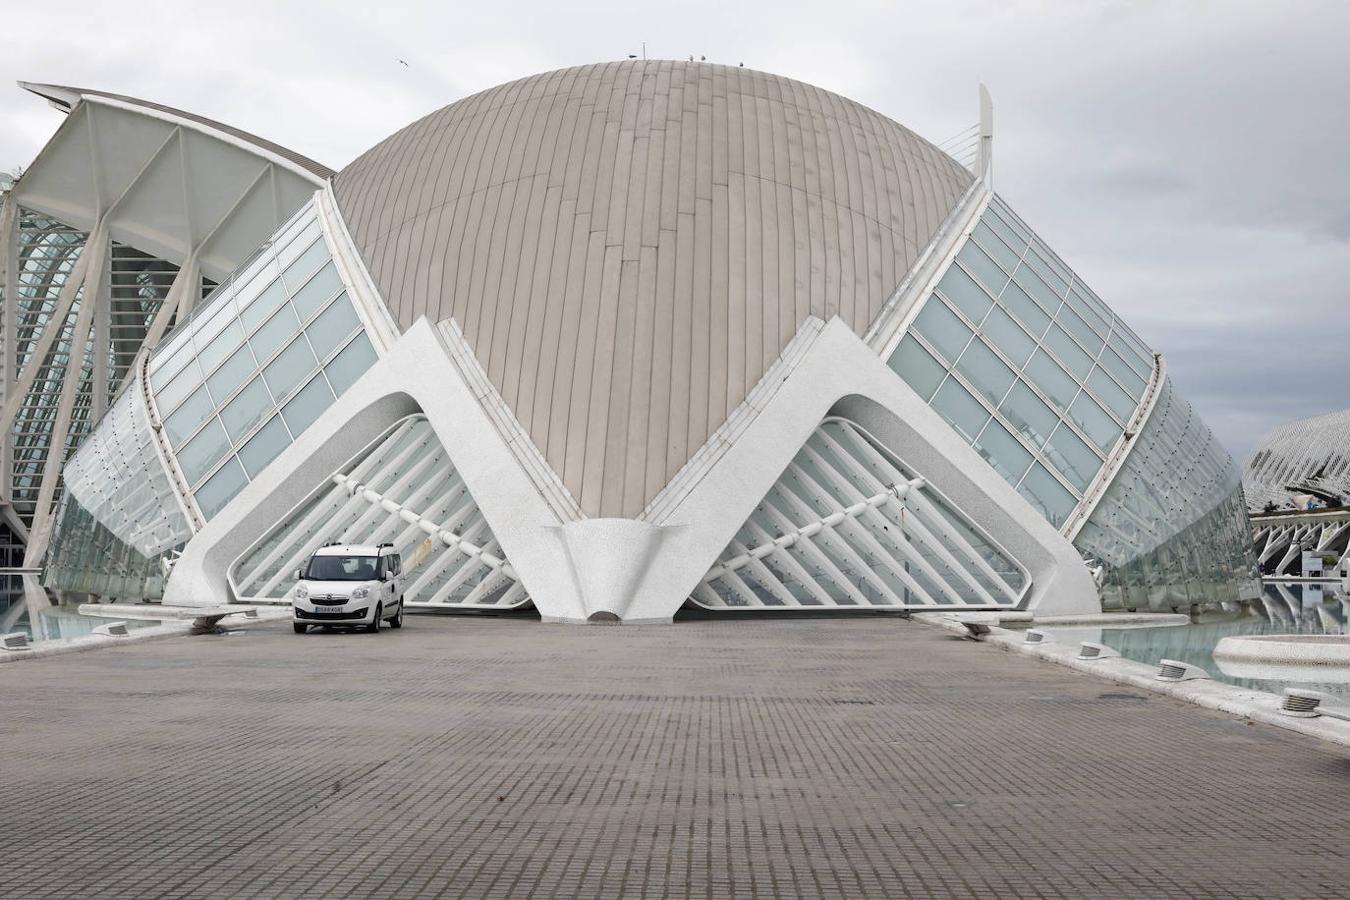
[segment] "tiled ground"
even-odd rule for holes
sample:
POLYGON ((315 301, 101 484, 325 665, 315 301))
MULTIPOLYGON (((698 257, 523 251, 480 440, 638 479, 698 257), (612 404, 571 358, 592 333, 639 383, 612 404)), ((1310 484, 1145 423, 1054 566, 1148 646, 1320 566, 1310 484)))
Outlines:
POLYGON ((185 638, 0 667, 0 895, 19 897, 300 896, 884 896, 1343 897, 1350 893, 1350 755, 1343 749, 1128 690, 900 620, 710 621, 646 628, 548 626, 522 620, 416 617, 401 633, 293 635, 285 624, 222 637, 185 638))

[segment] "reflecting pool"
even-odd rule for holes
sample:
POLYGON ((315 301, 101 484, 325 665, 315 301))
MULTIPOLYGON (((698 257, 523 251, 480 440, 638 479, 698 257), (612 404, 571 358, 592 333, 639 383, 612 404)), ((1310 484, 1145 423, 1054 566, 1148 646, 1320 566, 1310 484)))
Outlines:
MULTIPOLYGON (((32 615, 23 590, 0 590, 0 633, 25 633, 33 643, 68 640, 92 634, 96 627, 114 620, 110 618, 85 616, 78 613, 78 604, 60 604, 44 606, 40 602, 36 616, 32 615)), ((129 630, 155 626, 162 622, 151 620, 115 619, 125 621, 129 630)))
MULTIPOLYGON (((1231 603, 1201 612, 1195 624, 1171 627, 1102 628, 1100 641, 1130 659, 1155 666, 1161 658, 1174 659, 1204 668, 1213 679, 1246 688, 1280 694, 1286 686, 1311 689, 1350 698, 1350 669, 1323 666, 1302 668, 1307 680, 1289 680, 1298 674, 1287 666, 1271 670, 1269 677, 1251 677, 1261 670, 1250 663, 1239 666, 1214 659, 1212 653, 1221 638, 1233 635, 1280 634, 1346 634, 1350 610, 1350 598, 1333 585, 1298 583, 1267 583, 1259 599, 1245 604, 1231 603)), ((1046 628, 1053 637, 1069 631, 1046 628)))

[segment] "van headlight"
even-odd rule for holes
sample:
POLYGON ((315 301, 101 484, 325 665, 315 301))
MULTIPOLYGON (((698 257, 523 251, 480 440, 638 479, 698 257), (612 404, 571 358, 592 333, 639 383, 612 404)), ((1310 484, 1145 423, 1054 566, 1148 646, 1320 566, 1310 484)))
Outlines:
POLYGON ((305 600, 308 596, 308 592, 306 586, 303 584, 299 584, 295 587, 294 596, 296 599, 305 600))
POLYGON ((362 586, 354 589, 351 595, 352 599, 359 600, 367 598, 371 592, 368 586, 362 586))

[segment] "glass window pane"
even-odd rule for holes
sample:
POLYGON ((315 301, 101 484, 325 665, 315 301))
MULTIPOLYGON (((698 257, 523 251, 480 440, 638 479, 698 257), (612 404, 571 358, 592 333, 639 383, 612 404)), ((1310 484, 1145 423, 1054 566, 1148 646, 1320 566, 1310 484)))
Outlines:
POLYGON ((912 335, 906 335, 888 361, 888 365, 907 382, 926 401, 931 397, 946 374, 946 369, 931 354, 926 351, 912 335))
POLYGON ((287 403, 281 412, 293 435, 297 437, 325 411, 330 407, 334 400, 333 393, 326 380, 321 374, 314 378, 287 403))
POLYGON ((957 359, 971 336, 971 330, 936 296, 932 295, 916 319, 915 328, 934 348, 948 360, 953 361, 957 359))
POLYGON ((217 404, 221 403, 255 371, 255 361, 248 347, 244 346, 235 352, 207 381, 207 386, 217 404))
POLYGON ((1001 214, 1002 210, 995 204, 991 204, 987 209, 985 214, 981 217, 981 221, 997 234, 1012 248, 1020 254, 1026 247, 1028 243, 1028 238, 1013 227, 1001 214))
POLYGON ((1136 400, 1141 396, 1146 386, 1146 380, 1141 377, 1114 352, 1109 346, 1100 358, 1099 363, 1106 368, 1136 400))
POLYGON ((340 396, 376 361, 376 354, 366 335, 361 333, 329 363, 324 370, 333 389, 340 396))
POLYGON ((1152 369, 1152 361, 1151 356, 1145 361, 1136 347, 1123 331, 1116 329, 1110 337, 1108 343, 1129 367, 1141 378, 1148 379, 1152 369))
POLYGON ((292 302, 302 321, 307 321, 337 293, 342 289, 342 284, 334 265, 330 262, 298 290, 293 298, 292 302))
POLYGON ((1104 370, 1099 366, 1091 373, 1087 385, 1123 423, 1128 423, 1137 405, 1137 400, 1131 397, 1113 381, 1109 378, 1104 370))
POLYGON ((1066 409, 1078 391, 1080 385, 1045 353, 1044 349, 1038 349, 1024 370, 1028 380, 1032 383, 1053 402, 1066 409))
POLYGON ((1103 452, 1109 452, 1123 432, 1121 428, 1087 393, 1082 393, 1074 401, 1070 408, 1070 417, 1103 452))
POLYGON ((293 441, 279 415, 274 417, 255 434, 238 452, 238 458, 250 478, 254 477, 286 447, 293 441))
POLYGON ((1039 463, 1034 463, 1019 488, 1019 492, 1057 528, 1062 527, 1076 504, 1076 498, 1066 489, 1039 463))
POLYGON ((1057 296, 1062 297, 1067 293, 1068 282, 1055 267, 1048 262, 1045 257, 1051 255, 1033 241, 1032 246, 1024 256, 1024 262, 1030 266, 1044 282, 1054 290, 1057 296))
POLYGON ((1103 317, 1100 311, 1093 306, 1080 292, 1086 287, 1079 284, 1071 288, 1066 298, 1066 302, 1103 338, 1110 333, 1110 319, 1103 317))
POLYGON ((279 263, 283 268, 287 266, 303 253, 311 248, 321 232, 317 219, 312 219, 300 228, 298 222, 277 240, 280 248, 277 254, 279 263))
POLYGON ((999 409, 1019 433, 1036 448, 1040 448, 1059 421, 1058 416, 1031 389, 1026 383, 1019 381, 1012 389, 999 409))
POLYGON ((1091 356, 1095 357, 1105 343, 1104 339, 1095 332, 1082 317, 1072 310, 1066 301, 1066 305, 1062 307, 1057 317, 1059 324, 1077 340, 1091 356))
POLYGON ((1014 275, 1014 279, 1044 310, 1052 315, 1057 311, 1062 302, 1061 298, 1040 278, 1024 263, 1014 275))
POLYGON ((203 371, 210 372, 223 360, 242 344, 244 335, 241 325, 236 321, 232 321, 218 335, 203 346, 198 355, 198 361, 203 371))
POLYGON ((265 364, 299 329, 299 320, 289 304, 282 307, 277 313, 250 338, 256 360, 265 364))
POLYGON ((998 405, 1015 379, 1015 373, 987 346, 980 339, 972 340, 958 363, 957 368, 968 379, 972 386, 994 406, 998 405))
POLYGON ((196 491, 194 496, 204 516, 209 519, 222 509, 226 503, 236 495, 247 482, 243 472, 236 459, 231 458, 196 491))
POLYGON ((1080 348, 1058 324, 1052 324, 1044 339, 1044 344, 1049 347, 1063 364, 1080 380, 1085 378, 1093 365, 1093 358, 1080 348))
POLYGON ((154 369, 150 377, 151 388, 157 391, 188 364, 195 356, 195 352, 185 332, 183 343, 172 354, 165 357, 163 361, 154 369))
POLYGON ((991 420, 985 428, 974 447, 1009 483, 1016 486, 1032 461, 1032 454, 996 420, 991 420))
POLYGON ((983 221, 973 230, 973 237, 988 254, 1001 264, 1002 267, 1008 274, 1015 270, 1020 260, 1020 252, 1014 250, 989 229, 983 221))
POLYGON ((319 359, 325 358, 359 326, 360 321, 350 301, 343 293, 306 328, 311 345, 319 359))
POLYGON ((273 395, 278 398, 283 398, 318 366, 305 338, 302 335, 279 354, 275 360, 264 369, 264 377, 273 395))
POLYGON ((981 333, 1018 367, 1024 364, 1036 347, 1035 342, 1002 308, 996 307, 990 311, 981 327, 981 333))
POLYGON ((164 431, 171 445, 176 448, 204 421, 213 409, 213 402, 205 387, 199 387, 188 399, 183 402, 173 414, 164 419, 164 431))
POLYGON ((1049 315, 1015 282, 1011 282, 1005 288, 1000 298, 1000 304, 1010 310, 1028 329, 1035 339, 1043 335, 1051 320, 1049 315))
POLYGON ((285 289, 280 279, 275 279, 241 312, 240 319, 246 332, 250 332, 261 323, 269 318, 273 313, 286 299, 285 289))
POLYGON ((229 325, 237 321, 236 309, 233 303, 218 303, 206 309, 204 314, 198 317, 202 320, 199 325, 195 320, 191 330, 193 341, 196 347, 201 348, 210 344, 213 338, 229 325))
POLYGON ((934 395, 931 406, 960 432, 968 442, 972 442, 991 416, 984 407, 967 391, 958 382, 948 378, 934 395))
POLYGON ((228 433, 233 441, 238 441, 265 415, 274 408, 274 403, 260 377, 255 377, 220 413, 220 417, 228 433))
POLYGON ((201 375, 194 360, 190 365, 182 369, 174 379, 162 387, 152 389, 158 411, 161 417, 173 411, 176 406, 201 383, 201 375))
POLYGON ((978 324, 993 302, 991 296, 982 288, 963 270, 959 266, 951 265, 938 284, 938 290, 970 319, 978 324))
POLYGON ((990 292, 993 296, 997 296, 1008 279, 1008 275, 975 243, 967 241, 956 257, 990 292))
POLYGON ((179 465, 190 484, 194 484, 224 455, 230 444, 229 440, 218 419, 212 418, 198 434, 182 448, 174 453, 179 465))
POLYGON ((1061 424, 1054 432, 1046 448, 1046 454, 1060 472, 1081 491, 1086 488, 1101 466, 1102 461, 1093 450, 1065 424, 1061 424))
POLYGON ((310 275, 316 271, 323 261, 330 257, 325 241, 320 237, 313 242, 298 258, 287 267, 283 273, 283 277, 288 288, 294 294, 310 275))

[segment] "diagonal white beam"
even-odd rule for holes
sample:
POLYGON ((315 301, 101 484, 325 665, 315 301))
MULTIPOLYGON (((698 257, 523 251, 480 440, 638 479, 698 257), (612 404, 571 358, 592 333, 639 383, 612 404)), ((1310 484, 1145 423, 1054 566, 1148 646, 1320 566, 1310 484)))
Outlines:
POLYGON ((46 457, 29 541, 25 553, 25 566, 37 566, 45 554, 51 535, 54 496, 65 461, 65 448, 83 368, 84 352, 92 332, 96 297, 101 289, 103 263, 107 250, 108 238, 101 224, 91 235, 82 257, 88 259, 83 297, 72 335, 69 357, 46 457))

